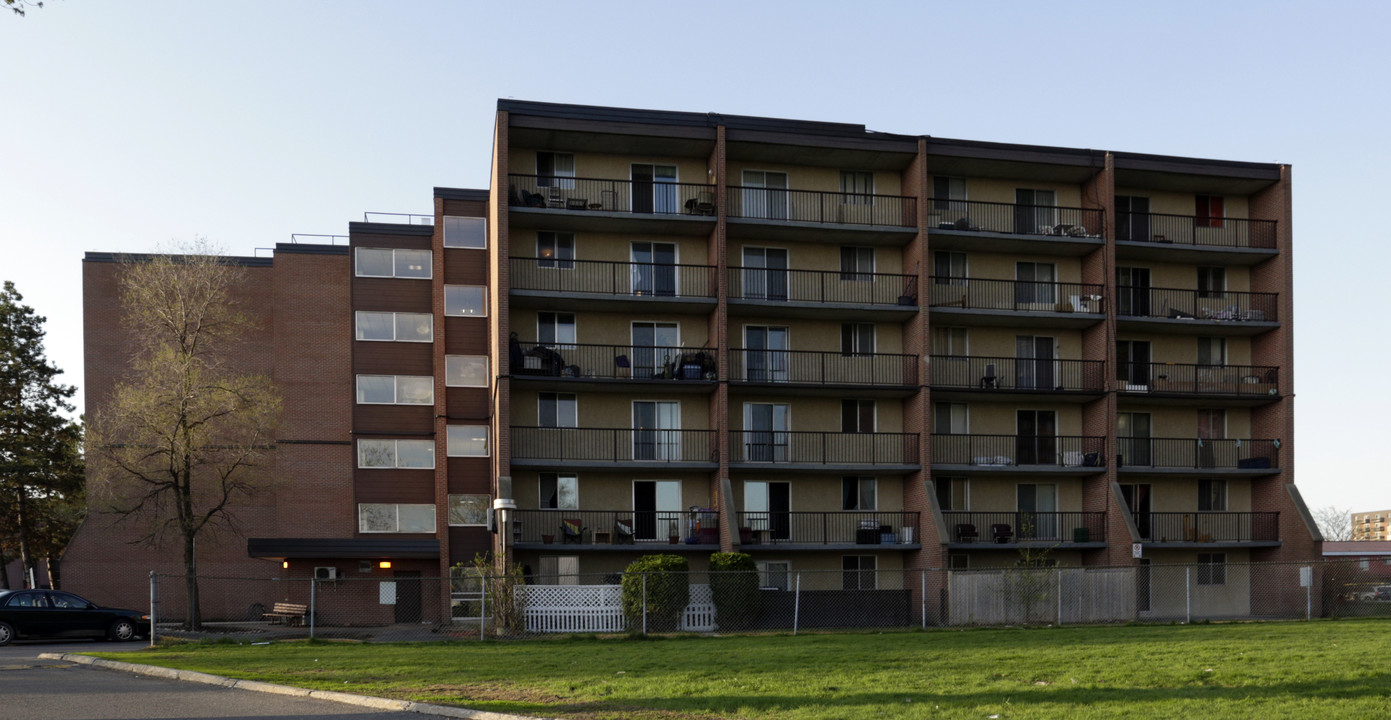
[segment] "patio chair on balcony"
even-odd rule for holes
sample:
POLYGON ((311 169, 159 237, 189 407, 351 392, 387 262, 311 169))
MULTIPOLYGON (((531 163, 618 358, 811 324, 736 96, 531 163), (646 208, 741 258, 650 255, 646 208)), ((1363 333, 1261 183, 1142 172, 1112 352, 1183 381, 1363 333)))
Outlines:
POLYGON ((631 364, 627 354, 614 357, 615 371, 615 377, 620 378, 631 378, 631 364))
POLYGON ((1011 542, 1014 533, 1011 524, 999 523, 991 526, 992 535, 995 543, 1000 544, 1005 544, 1011 542))
POLYGON ((998 378, 996 374, 996 367, 994 363, 989 363, 985 365, 984 374, 980 380, 979 383, 981 389, 998 389, 998 378))
POLYGON ((978 537, 978 532, 975 524, 965 523, 955 525, 955 534, 958 542, 967 543, 974 542, 978 537))
POLYGON ((560 527, 562 534, 562 544, 583 544, 584 532, 588 529, 583 526, 581 519, 562 519, 560 527))
POLYGON ((631 519, 615 519, 614 544, 634 544, 634 539, 635 535, 633 523, 631 519))

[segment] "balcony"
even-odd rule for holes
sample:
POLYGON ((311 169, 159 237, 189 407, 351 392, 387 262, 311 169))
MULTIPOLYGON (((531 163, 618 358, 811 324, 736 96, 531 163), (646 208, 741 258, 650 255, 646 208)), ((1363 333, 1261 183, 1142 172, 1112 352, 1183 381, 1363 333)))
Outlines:
POLYGON ((919 310, 915 276, 902 274, 729 267, 728 272, 728 294, 732 313, 751 313, 826 317, 828 313, 849 317, 861 316, 868 310, 887 312, 905 318, 919 310))
POLYGON ((986 238, 991 249, 1006 252, 1028 252, 1045 254, 1078 256, 1092 251, 1103 245, 1104 211, 1100 209, 1031 205, 932 198, 930 202, 929 217, 934 249, 969 250, 986 248, 986 238))
POLYGON ((898 512, 839 511, 827 512, 761 512, 738 512, 740 548, 745 551, 809 549, 871 549, 865 546, 882 546, 886 549, 915 549, 921 547, 917 532, 919 512, 898 512))
POLYGON ((1104 512, 1047 512, 1020 511, 976 512, 944 511, 942 515, 949 545, 986 549, 1016 549, 1022 547, 1097 548, 1106 546, 1106 517, 1104 512))
POLYGON ((1033 324, 1050 327, 1077 328, 1090 326, 1104 319, 1103 285, 1094 284, 1001 280, 940 276, 932 276, 929 288, 929 303, 934 322, 949 322, 955 324, 1010 326, 1033 324))
POLYGON ((1092 398, 1105 390, 1104 361, 1047 359, 1031 359, 1004 357, 932 355, 930 359, 930 384, 936 399, 950 400, 967 394, 986 393, 1002 400, 1018 396, 1057 395, 1074 394, 1079 401, 1092 398))
POLYGON ((914 433, 855 433, 804 431, 747 430, 730 432, 731 462, 762 470, 794 470, 804 472, 812 468, 827 472, 838 472, 871 466, 875 468, 908 471, 919 467, 918 435, 914 433))
POLYGON ((1202 218, 1194 216, 1147 213, 1119 212, 1117 218, 1118 256, 1122 259, 1250 265, 1276 254, 1276 221, 1233 218, 1202 218))
POLYGON ((621 551, 635 551, 640 546, 663 545, 662 552, 693 550, 708 552, 718 549, 720 544, 718 512, 606 510, 518 510, 514 512, 513 541, 519 549, 545 549, 554 551, 564 548, 621 551))
POLYGON ((562 388, 573 391, 576 385, 589 385, 588 389, 612 389, 631 390, 634 384, 656 392, 687 391, 709 392, 715 386, 717 367, 715 352, 689 349, 678 347, 588 344, 543 344, 511 340, 510 347, 511 378, 539 390, 562 388))
POLYGON ((1122 471, 1200 473, 1211 474, 1246 474, 1255 475, 1279 472, 1279 449, 1281 444, 1278 439, 1215 439, 1119 437, 1118 466, 1122 471))
POLYGON ((631 311, 639 304, 645 304, 654 311, 689 313, 709 312, 717 300, 717 275, 715 266, 700 265, 598 261, 513 256, 509 263, 509 279, 512 304, 522 307, 553 308, 557 299, 573 303, 579 309, 606 311, 631 311))
POLYGON ((1106 461, 1104 454, 1105 438, 1101 436, 1063 436, 956 434, 933 434, 932 439, 932 467, 937 470, 995 472, 1042 472, 1072 474, 1088 474, 1102 472, 1106 461))
POLYGON ((1117 313, 1122 328, 1186 334, 1202 326, 1203 332, 1236 335, 1257 334, 1278 326, 1278 293, 1213 291, 1167 288, 1149 288, 1122 285, 1117 288, 1117 313))
POLYGON ((902 244, 917 233, 916 197, 732 186, 726 189, 727 209, 731 234, 737 236, 808 241, 839 242, 852 239, 859 242, 902 244), (806 236, 801 230, 818 229, 816 236, 806 236))
POLYGON ((732 347, 729 351, 729 380, 733 383, 741 383, 776 389, 785 388, 791 392, 802 393, 807 391, 807 386, 824 387, 830 392, 846 387, 870 389, 908 391, 915 389, 918 383, 918 356, 909 354, 870 353, 854 354, 835 352, 780 350, 756 350, 732 347))
POLYGON ((1125 395, 1152 398, 1190 398, 1196 401, 1211 398, 1245 401, 1250 405, 1278 400, 1278 367, 1267 366, 1204 365, 1156 362, 1152 363, 1118 363, 1119 391, 1125 395))
POLYGON ((1132 513, 1133 520, 1142 541, 1146 543, 1185 546, 1189 544, 1200 547, 1216 544, 1270 546, 1279 546, 1278 512, 1150 512, 1132 513))
POLYGON ((509 192, 510 221, 516 226, 569 231, 638 231, 665 234, 706 234, 710 232, 717 210, 715 185, 702 184, 511 174, 509 192))
POLYGON ((572 428, 511 426, 511 462, 512 466, 549 467, 652 467, 677 467, 711 469, 718 467, 716 432, 712 430, 679 430, 615 428, 572 428))

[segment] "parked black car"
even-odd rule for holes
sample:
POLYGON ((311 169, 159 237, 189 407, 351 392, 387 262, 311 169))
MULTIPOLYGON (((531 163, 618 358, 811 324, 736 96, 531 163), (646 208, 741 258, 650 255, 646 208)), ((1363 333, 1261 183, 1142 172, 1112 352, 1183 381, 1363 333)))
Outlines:
POLYGON ((150 629, 149 615, 138 611, 101 607, 71 593, 54 590, 18 590, 14 591, 0 591, 0 646, 6 645, 18 638, 33 638, 104 637, 120 641, 130 640, 139 635, 148 636, 150 629))

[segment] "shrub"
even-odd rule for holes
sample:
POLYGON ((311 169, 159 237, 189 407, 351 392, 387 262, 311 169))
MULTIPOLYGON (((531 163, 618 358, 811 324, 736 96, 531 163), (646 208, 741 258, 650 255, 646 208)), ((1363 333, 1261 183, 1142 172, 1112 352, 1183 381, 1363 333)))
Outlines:
POLYGON ((745 553, 715 553, 710 556, 710 582, 719 625, 724 630, 741 629, 761 608, 760 582, 756 563, 751 556, 745 553))
POLYGON ((672 632, 679 629, 685 609, 689 603, 689 563, 684 557, 670 554, 645 555, 628 566, 622 578, 622 597, 624 612, 631 632, 641 632, 644 626, 644 594, 646 598, 646 629, 652 632, 672 632))

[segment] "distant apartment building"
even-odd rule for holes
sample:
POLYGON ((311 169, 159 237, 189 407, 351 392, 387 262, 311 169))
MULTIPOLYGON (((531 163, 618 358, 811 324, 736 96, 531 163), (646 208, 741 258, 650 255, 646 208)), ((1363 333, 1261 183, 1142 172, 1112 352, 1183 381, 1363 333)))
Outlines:
POLYGON ((1352 540, 1373 540, 1382 541, 1390 539, 1387 532, 1388 519, 1391 519, 1391 510, 1381 510, 1368 512, 1352 513, 1351 520, 1352 540))

